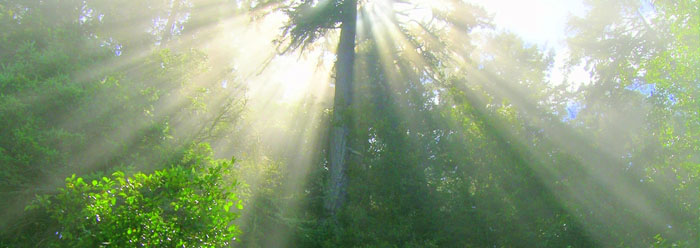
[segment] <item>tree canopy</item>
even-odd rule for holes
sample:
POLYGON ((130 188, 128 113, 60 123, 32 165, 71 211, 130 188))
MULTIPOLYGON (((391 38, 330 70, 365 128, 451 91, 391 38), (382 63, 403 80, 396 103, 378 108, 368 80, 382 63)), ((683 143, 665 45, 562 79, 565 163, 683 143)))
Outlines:
POLYGON ((567 247, 698 247, 700 240, 700 5, 696 0, 662 1, 585 0, 583 14, 569 16, 563 44, 552 47, 535 44, 502 27, 491 12, 473 1, 361 0, 90 0, 48 1, 2 0, 0 8, 0 134, 0 247, 567 247), (553 73, 565 73, 562 83, 554 81, 553 73), (576 78, 574 70, 583 70, 588 78, 576 78))

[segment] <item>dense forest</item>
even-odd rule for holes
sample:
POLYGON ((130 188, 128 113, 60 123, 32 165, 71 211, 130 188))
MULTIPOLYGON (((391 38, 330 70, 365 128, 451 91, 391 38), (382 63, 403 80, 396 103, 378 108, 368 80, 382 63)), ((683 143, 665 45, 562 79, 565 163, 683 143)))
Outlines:
MULTIPOLYGON (((567 55, 562 63, 554 63, 560 51, 534 44, 499 26, 489 11, 474 1, 457 0, 0 0, 0 247, 700 247, 700 2, 693 0, 585 0, 583 15, 569 15, 563 45, 567 55), (553 80, 553 73, 564 74, 562 80, 553 80), (586 78, 577 77, 575 71, 585 71, 586 78)), ((529 15, 549 15, 533 9, 529 15)))

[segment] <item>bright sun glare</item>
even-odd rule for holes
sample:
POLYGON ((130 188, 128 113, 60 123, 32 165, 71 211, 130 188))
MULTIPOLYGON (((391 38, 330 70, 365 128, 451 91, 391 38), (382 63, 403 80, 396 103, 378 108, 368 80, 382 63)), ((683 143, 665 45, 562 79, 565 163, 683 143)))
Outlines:
POLYGON ((700 163, 700 119, 698 112, 699 18, 696 0, 683 0, 674 5, 660 1, 510 0, 246 0, 42 1, 8 0, 0 3, 0 44, 0 197, 9 197, 0 224, 0 247, 32 241, 37 247, 46 242, 57 246, 110 245, 125 237, 144 246, 167 244, 160 231, 194 233, 186 241, 189 246, 210 246, 209 234, 235 246, 286 247, 386 246, 407 247, 480 247, 543 246, 547 247, 632 246, 675 247, 700 243, 700 163), (156 210, 146 218, 144 208, 134 208, 117 215, 115 211, 140 201, 156 210), (218 178, 234 185, 231 192, 207 192, 224 184, 211 178, 218 178), (202 185, 174 190, 165 188, 194 182, 202 185), (111 220, 113 228, 95 230, 111 220), (125 224, 137 219, 144 223, 132 226, 125 224), (228 166, 232 172, 222 173, 216 170, 228 166), (186 178, 167 179, 168 173, 186 178))

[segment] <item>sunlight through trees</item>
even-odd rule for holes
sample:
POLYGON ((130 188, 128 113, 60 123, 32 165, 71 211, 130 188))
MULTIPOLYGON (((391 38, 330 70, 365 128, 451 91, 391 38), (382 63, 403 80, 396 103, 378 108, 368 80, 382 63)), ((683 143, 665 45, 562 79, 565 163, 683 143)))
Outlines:
POLYGON ((696 1, 596 0, 489 2, 459 0, 52 0, 4 0, 0 2, 0 194, 0 247, 563 247, 697 247, 700 243, 700 3, 696 1))

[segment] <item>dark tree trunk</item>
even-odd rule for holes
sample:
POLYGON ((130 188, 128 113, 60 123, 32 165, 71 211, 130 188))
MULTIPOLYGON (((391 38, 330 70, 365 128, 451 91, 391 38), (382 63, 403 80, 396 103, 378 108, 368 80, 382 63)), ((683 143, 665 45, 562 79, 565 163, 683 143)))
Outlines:
POLYGON ((348 119, 349 108, 352 104, 353 78, 355 51, 355 44, 357 0, 345 0, 341 8, 343 19, 341 25, 341 31, 339 44, 337 50, 337 59, 335 67, 335 91, 333 117, 331 128, 329 150, 330 174, 327 195, 324 201, 324 206, 330 217, 335 218, 337 211, 342 207, 345 196, 345 189, 347 182, 346 170, 347 166, 349 126, 349 117, 348 119))

